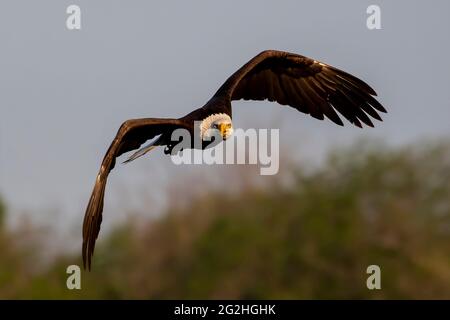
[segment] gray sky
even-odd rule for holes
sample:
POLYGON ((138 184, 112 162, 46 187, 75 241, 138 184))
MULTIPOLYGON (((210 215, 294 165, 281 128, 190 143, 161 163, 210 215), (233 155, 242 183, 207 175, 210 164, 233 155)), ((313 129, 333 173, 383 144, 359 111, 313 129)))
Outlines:
MULTIPOLYGON (((449 1, 377 1, 371 0, 323 1, 114 1, 110 0, 44 1, 3 0, 0 5, 0 190, 14 213, 28 211, 36 214, 53 210, 58 212, 57 221, 74 221, 80 223, 101 160, 119 125, 126 119, 140 117, 179 117, 202 105, 231 73, 263 49, 278 49, 299 53, 331 64, 362 78, 375 88, 389 112, 375 128, 362 130, 347 125, 342 129, 328 121, 321 122, 296 111, 267 103, 234 103, 234 127, 281 127, 281 145, 295 142, 298 146, 297 154, 319 157, 331 146, 369 136, 380 137, 391 143, 404 144, 425 137, 444 137, 450 134, 450 93, 449 1), (81 6, 82 31, 70 31, 65 28, 66 9, 71 3, 81 6), (371 4, 381 5, 382 30, 368 30, 366 26, 366 8, 371 4)), ((172 177, 193 167, 175 167, 159 152, 128 166, 118 166, 109 180, 105 210, 121 212, 121 199, 139 196, 141 187, 145 186, 155 195, 164 196, 166 189, 160 188, 172 177)), ((201 168, 203 174, 214 175, 212 168, 201 168)))

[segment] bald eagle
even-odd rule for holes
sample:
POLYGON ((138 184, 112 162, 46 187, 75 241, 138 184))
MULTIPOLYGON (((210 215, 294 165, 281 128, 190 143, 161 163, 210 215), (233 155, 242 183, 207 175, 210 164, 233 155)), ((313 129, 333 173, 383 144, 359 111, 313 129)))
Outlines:
POLYGON ((377 112, 386 112, 385 108, 375 99, 376 93, 369 85, 354 76, 327 64, 298 54, 272 50, 268 50, 260 53, 249 61, 228 78, 225 82, 205 105, 180 118, 148 118, 127 120, 121 125, 102 162, 85 214, 83 225, 83 239, 82 252, 84 268, 90 268, 96 240, 100 230, 105 190, 108 175, 115 165, 116 158, 125 153, 139 148, 145 141, 153 139, 150 144, 143 147, 133 154, 127 161, 132 161, 158 146, 165 146, 164 153, 170 154, 174 146, 170 136, 175 129, 185 129, 194 135, 194 123, 200 122, 200 132, 203 148, 207 146, 207 133, 209 129, 218 130, 222 138, 226 139, 233 133, 231 100, 264 100, 275 101, 282 105, 287 105, 322 121, 326 117, 337 125, 344 126, 338 112, 354 125, 362 128, 362 124, 373 127, 370 117, 383 121, 377 112))

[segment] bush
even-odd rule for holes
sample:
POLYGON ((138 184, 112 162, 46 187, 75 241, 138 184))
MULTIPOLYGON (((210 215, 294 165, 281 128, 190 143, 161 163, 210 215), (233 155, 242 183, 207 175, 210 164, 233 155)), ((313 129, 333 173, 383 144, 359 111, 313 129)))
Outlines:
POLYGON ((286 176, 263 186, 252 186, 239 193, 211 192, 193 200, 189 206, 171 208, 159 220, 122 226, 99 243, 91 274, 83 273, 83 289, 74 293, 65 289, 65 267, 69 264, 81 262, 79 256, 60 257, 46 273, 30 277, 31 281, 8 297, 73 298, 236 298, 276 299, 329 298, 403 298, 450 298, 450 157, 448 143, 422 148, 394 150, 379 146, 372 148, 359 144, 348 149, 332 153, 324 166, 311 173, 298 169, 289 169, 289 184, 282 181, 286 176), (368 290, 366 286, 366 268, 373 264, 380 265, 382 274, 382 290, 368 290))

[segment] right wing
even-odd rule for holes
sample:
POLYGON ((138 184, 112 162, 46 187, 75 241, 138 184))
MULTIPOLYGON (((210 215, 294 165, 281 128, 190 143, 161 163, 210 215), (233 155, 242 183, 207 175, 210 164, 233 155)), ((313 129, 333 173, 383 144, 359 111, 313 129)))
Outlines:
POLYGON ((185 126, 184 122, 177 119, 164 119, 146 118, 144 119, 135 119, 124 122, 119 129, 104 158, 93 189, 86 211, 83 224, 83 243, 82 252, 84 268, 91 268, 91 262, 96 240, 99 234, 102 217, 103 206, 105 189, 108 175, 115 165, 116 158, 129 151, 137 149, 146 141, 162 134, 169 134, 174 130, 185 126))

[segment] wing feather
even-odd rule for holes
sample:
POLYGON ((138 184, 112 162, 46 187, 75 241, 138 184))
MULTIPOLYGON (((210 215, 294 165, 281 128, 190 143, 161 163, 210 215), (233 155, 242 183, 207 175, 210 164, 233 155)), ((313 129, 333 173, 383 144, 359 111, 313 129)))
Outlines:
POLYGON ((126 152, 139 148, 144 142, 161 134, 169 134, 172 130, 185 125, 182 121, 175 119, 155 119, 150 118, 142 119, 128 120, 122 124, 108 150, 103 160, 86 210, 83 225, 83 236, 82 255, 84 268, 91 268, 91 261, 95 246, 95 242, 99 234, 102 217, 105 190, 108 176, 111 170, 114 168, 117 157, 126 152))
POLYGON ((282 51, 268 50, 261 53, 248 62, 231 76, 219 89, 214 97, 226 98, 230 101, 243 99, 248 100, 264 100, 275 101, 283 105, 288 105, 315 118, 323 120, 325 116, 337 124, 343 125, 342 121, 337 113, 338 112, 356 126, 362 127, 361 122, 368 126, 373 126, 372 118, 382 121, 377 111, 386 112, 385 108, 373 97, 377 94, 369 85, 360 79, 346 72, 321 62, 299 55, 282 51))

